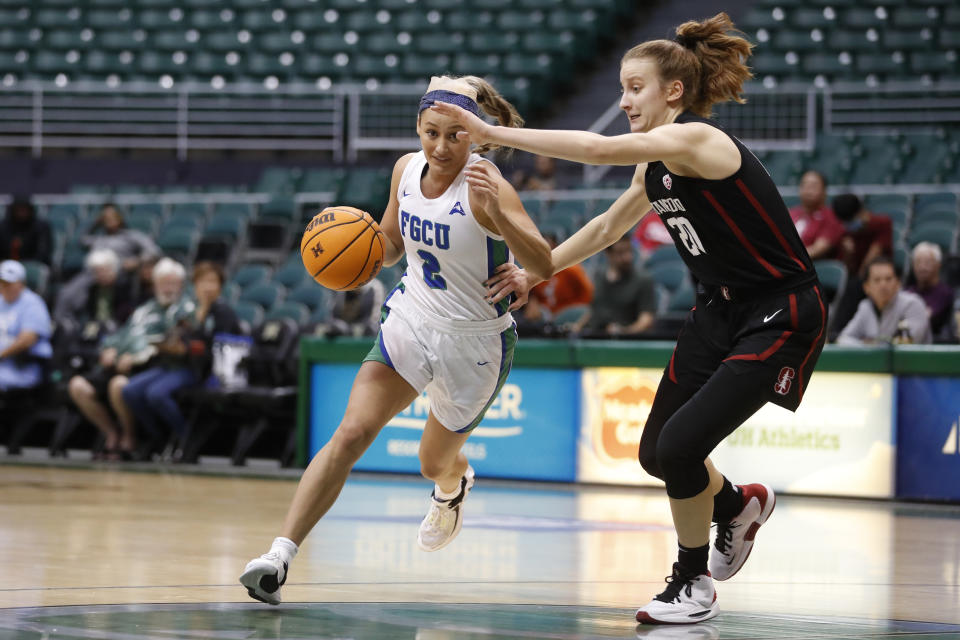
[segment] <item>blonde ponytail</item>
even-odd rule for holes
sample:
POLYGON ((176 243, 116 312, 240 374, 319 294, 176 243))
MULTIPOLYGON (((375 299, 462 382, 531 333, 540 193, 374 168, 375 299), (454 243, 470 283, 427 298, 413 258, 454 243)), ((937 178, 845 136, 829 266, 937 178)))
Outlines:
MULTIPOLYGON (((519 128, 523 126, 524 120, 513 105, 508 101, 488 82, 482 78, 475 76, 465 76, 460 79, 471 85, 477 92, 477 103, 485 113, 497 119, 502 126, 519 128)), ((501 147, 489 143, 479 146, 474 150, 478 153, 482 154, 501 147)))

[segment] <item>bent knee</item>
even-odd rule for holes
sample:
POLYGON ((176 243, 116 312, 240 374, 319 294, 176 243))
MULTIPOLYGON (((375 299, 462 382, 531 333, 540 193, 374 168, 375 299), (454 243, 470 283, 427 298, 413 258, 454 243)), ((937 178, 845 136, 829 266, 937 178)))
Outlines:
POLYGON ((330 439, 329 444, 337 455, 347 456, 355 461, 360 458, 373 441, 380 429, 375 426, 359 422, 343 421, 330 439))
POLYGON ((436 480, 445 476, 450 470, 450 465, 445 465, 436 460, 426 460, 421 457, 421 474, 426 478, 432 480, 436 480))
POLYGON ((641 447, 638 453, 639 463, 646 473, 656 478, 663 479, 663 473, 657 459, 657 452, 655 448, 647 448, 641 447))
POLYGON ((68 383, 68 392, 71 397, 75 399, 82 397, 89 397, 93 395, 95 391, 91 383, 82 376, 76 375, 71 378, 68 383))

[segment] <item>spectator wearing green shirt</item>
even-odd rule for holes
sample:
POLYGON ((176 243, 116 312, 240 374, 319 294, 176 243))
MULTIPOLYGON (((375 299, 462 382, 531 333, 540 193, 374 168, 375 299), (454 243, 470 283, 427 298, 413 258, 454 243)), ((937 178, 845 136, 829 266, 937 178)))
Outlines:
POLYGON ((656 307, 656 294, 654 281, 644 272, 635 268, 635 251, 628 233, 606 249, 607 267, 603 275, 596 280, 593 300, 589 310, 574 327, 574 331, 582 331, 583 337, 621 337, 636 336, 650 329, 654 322, 656 307))
POLYGON ((104 434, 106 458, 111 459, 129 458, 133 456, 136 443, 134 417, 123 400, 122 393, 132 373, 145 367, 158 353, 158 346, 164 339, 168 331, 183 318, 193 313, 195 305, 191 297, 184 295, 185 270, 182 265, 169 258, 162 258, 153 270, 154 297, 136 309, 125 324, 116 333, 105 338, 101 345, 99 364, 89 374, 75 376, 69 381, 68 391, 77 408, 104 434), (120 429, 108 406, 112 408, 119 420, 120 429))

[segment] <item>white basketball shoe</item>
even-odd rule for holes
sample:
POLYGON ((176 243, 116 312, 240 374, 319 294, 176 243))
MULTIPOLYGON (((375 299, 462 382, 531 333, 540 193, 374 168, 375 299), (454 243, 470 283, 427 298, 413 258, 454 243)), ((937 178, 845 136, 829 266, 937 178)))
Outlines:
POLYGON ((445 500, 440 499, 435 496, 436 489, 431 495, 431 503, 429 511, 419 527, 418 538, 418 546, 425 551, 436 551, 448 545, 458 534, 462 528, 463 502, 474 484, 474 470, 468 465, 467 470, 461 480, 459 493, 455 497, 445 500))
POLYGON ((696 575, 689 573, 678 563, 674 563, 672 575, 665 579, 669 586, 648 604, 640 608, 636 613, 636 621, 645 624, 691 624, 710 619, 720 614, 712 579, 709 574, 696 575))
POLYGON ((743 494, 744 506, 742 510, 735 518, 725 523, 717 523, 715 543, 709 561, 709 570, 714 579, 721 581, 727 580, 735 575, 745 563, 751 553, 757 531, 767 520, 775 508, 776 499, 772 488, 764 484, 757 483, 739 486, 743 494))
POLYGON ((277 605, 281 603, 281 596, 280 589, 286 581, 289 564, 299 551, 298 546, 292 541, 283 537, 278 537, 274 541, 269 552, 249 562, 239 580, 252 598, 271 605, 277 605))

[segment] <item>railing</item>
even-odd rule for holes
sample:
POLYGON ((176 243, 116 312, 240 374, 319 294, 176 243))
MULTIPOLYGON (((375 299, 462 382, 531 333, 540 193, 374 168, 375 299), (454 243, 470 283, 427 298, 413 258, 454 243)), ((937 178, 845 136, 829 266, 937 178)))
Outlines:
POLYGON ((156 84, 133 83, 114 88, 102 83, 78 82, 62 88, 50 83, 29 82, 0 90, 0 145, 30 148, 37 158, 48 148, 126 148, 175 150, 179 159, 186 159, 190 151, 206 149, 225 150, 311 150, 331 152, 335 161, 342 160, 344 107, 344 91, 322 91, 310 86, 287 86, 267 91, 262 85, 241 85, 220 89, 202 84, 184 84, 166 89, 156 84))
POLYGON ((836 130, 883 134, 895 130, 927 130, 950 125, 960 125, 960 82, 941 82, 932 86, 914 82, 893 82, 871 88, 860 83, 842 83, 823 89, 823 129, 830 134, 836 130))

